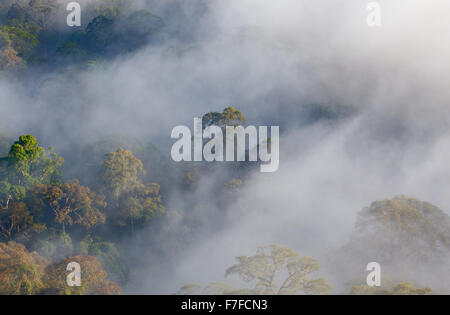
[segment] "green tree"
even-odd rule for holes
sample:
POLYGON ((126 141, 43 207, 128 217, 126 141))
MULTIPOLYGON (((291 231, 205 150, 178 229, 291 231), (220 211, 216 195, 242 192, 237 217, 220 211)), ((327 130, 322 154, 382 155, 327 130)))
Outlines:
POLYGON ((27 186, 39 183, 51 183, 57 181, 60 175, 60 168, 63 163, 63 159, 56 154, 50 151, 49 155, 44 149, 44 148, 40 146, 36 139, 33 135, 22 135, 12 146, 6 158, 3 159, 7 161, 7 167, 5 168, 6 174, 2 174, 8 178, 9 182, 14 185, 27 186))
POLYGON ((100 179, 101 189, 103 192, 111 194, 114 199, 118 200, 121 195, 135 189, 140 183, 138 176, 146 174, 145 173, 142 162, 134 156, 132 152, 130 151, 120 148, 115 152, 111 152, 105 155, 105 159, 101 168, 100 179))
POLYGON ((28 11, 31 17, 40 27, 44 29, 48 29, 53 22, 54 13, 55 13, 58 7, 58 3, 57 0, 30 0, 28 4, 28 11))
POLYGON ((115 20, 112 19, 105 16, 98 16, 93 19, 88 25, 85 32, 85 38, 87 47, 95 54, 104 53, 108 46, 114 43, 115 33, 115 20))
POLYGON ((142 225, 148 222, 156 216, 160 214, 164 213, 165 209, 164 209, 159 191, 160 191, 160 187, 157 183, 143 184, 141 183, 132 190, 120 196, 117 209, 115 209, 113 217, 115 219, 115 223, 123 227, 130 225, 133 232, 135 225, 142 225))
POLYGON ((121 17, 125 13, 128 8, 128 4, 130 4, 130 1, 118 0, 102 0, 99 5, 95 8, 98 15, 103 16, 109 18, 116 18, 121 17))
POLYGON ((3 26, 2 31, 7 34, 10 40, 10 46, 16 51, 18 56, 26 60, 32 55, 34 49, 39 45, 38 34, 38 29, 33 24, 29 23, 22 24, 20 23, 15 23, 11 25, 3 26))
POLYGON ((45 289, 44 293, 48 293, 60 295, 97 295, 112 294, 114 295, 121 294, 121 288, 115 283, 107 280, 107 274, 103 269, 101 263, 95 257, 82 255, 66 258, 61 261, 52 264, 47 267, 43 281, 45 285, 45 289), (82 277, 81 286, 77 287, 69 287, 66 282, 67 273, 66 269, 68 264, 72 262, 77 262, 80 266, 82 270, 82 277))
POLYGON ((12 71, 20 69, 24 67, 24 62, 22 58, 18 55, 19 53, 13 48, 13 44, 8 30, 0 27, 0 71, 5 70, 12 70, 12 71))
POLYGON ((231 106, 226 108, 225 108, 223 112, 221 113, 216 112, 212 112, 208 113, 203 116, 203 128, 213 125, 221 127, 230 126, 236 126, 245 125, 246 121, 245 117, 241 111, 235 109, 235 108, 231 106))
POLYGON ((237 275, 246 282, 256 282, 255 288, 251 292, 258 294, 296 294, 300 293, 311 294, 324 294, 329 292, 331 288, 327 281, 323 278, 315 279, 311 279, 311 274, 319 270, 320 266, 316 259, 309 257, 299 257, 299 255, 290 249, 277 245, 273 245, 258 248, 256 255, 250 256, 243 256, 237 257, 237 264, 227 269, 226 276, 231 275, 237 275), (277 284, 277 278, 283 271, 287 272, 287 276, 281 284, 277 284))
POLYGON ((37 237, 33 238, 32 242, 27 243, 31 249, 36 250, 39 254, 47 259, 54 260, 58 260, 68 256, 74 254, 74 248, 72 239, 70 235, 61 231, 55 229, 51 227, 46 232, 41 234, 37 237))
POLYGON ((128 271, 121 258, 120 253, 117 247, 114 243, 104 241, 99 238, 92 238, 89 234, 80 242, 79 247, 79 252, 83 255, 88 255, 96 257, 101 263, 105 270, 108 274, 110 279, 122 283, 126 281, 128 275, 128 271))
POLYGON ((384 265, 401 263, 403 267, 406 261, 411 264, 419 265, 432 260, 444 262, 446 255, 450 250, 450 217, 440 209, 432 204, 404 196, 396 196, 395 198, 377 201, 373 202, 370 206, 363 209, 358 215, 355 229, 350 242, 343 250, 350 256, 359 256, 363 254, 366 258, 375 259, 384 265))
POLYGON ((25 240, 30 240, 35 233, 39 233, 45 230, 45 225, 35 222, 34 217, 32 216, 25 203, 21 202, 17 202, 11 201, 11 203, 8 202, 7 206, 0 209, 0 239, 7 241, 15 239, 25 240))

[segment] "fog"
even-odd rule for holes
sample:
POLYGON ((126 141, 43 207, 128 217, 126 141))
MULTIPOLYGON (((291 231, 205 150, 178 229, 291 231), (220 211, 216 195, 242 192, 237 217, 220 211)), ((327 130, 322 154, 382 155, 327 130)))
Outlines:
POLYGON ((450 3, 445 0, 379 1, 382 8, 382 27, 367 27, 366 2, 353 0, 332 1, 273 0, 183 1, 181 5, 175 1, 152 0, 136 3, 166 20, 165 38, 133 53, 117 57, 106 66, 77 72, 34 73, 25 84, 13 78, 3 78, 0 82, 0 108, 1 126, 12 134, 36 133, 43 143, 55 146, 58 152, 67 153, 73 143, 90 143, 108 134, 125 134, 158 144, 165 158, 170 159, 170 132, 175 125, 183 124, 192 128, 192 118, 232 105, 244 113, 250 125, 280 125, 280 167, 277 173, 265 174, 255 173, 244 181, 241 198, 218 217, 213 183, 226 176, 222 168, 202 178, 198 189, 188 197, 175 190, 166 201, 168 229, 155 236, 153 227, 139 233, 129 246, 129 254, 138 261, 125 293, 173 293, 183 285, 191 282, 205 284, 223 279, 225 269, 233 264, 235 256, 252 254, 259 245, 278 244, 288 247, 303 255, 322 257, 344 245, 349 240, 358 212, 373 201, 403 194, 433 203, 448 213, 449 206, 450 102, 450 57, 450 3), (196 217, 201 222, 191 242, 175 248, 171 242, 185 228, 185 215, 196 217), (317 104, 325 106, 328 117, 312 117, 308 109, 317 104))

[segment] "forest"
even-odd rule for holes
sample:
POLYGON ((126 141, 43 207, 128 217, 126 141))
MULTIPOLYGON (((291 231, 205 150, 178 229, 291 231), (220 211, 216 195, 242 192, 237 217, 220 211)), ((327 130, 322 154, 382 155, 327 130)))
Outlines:
MULTIPOLYGON (((450 255, 450 220, 446 195, 448 167, 434 154, 436 147, 422 149, 434 138, 446 142, 446 123, 436 124, 436 130, 416 132, 416 128, 427 128, 403 112, 396 117, 356 106, 359 93, 349 100, 332 93, 321 93, 327 79, 342 81, 327 72, 319 80, 313 59, 307 64, 292 52, 302 52, 288 37, 274 35, 261 26, 232 27, 236 34, 222 33, 214 15, 224 9, 206 1, 137 1, 115 0, 82 1, 82 27, 68 27, 65 23, 67 0, 4 0, 0 5, 0 294, 34 295, 175 294, 334 294, 425 295, 450 293, 449 264, 450 255), (272 174, 259 173, 259 162, 174 162, 170 156, 170 130, 178 123, 191 122, 193 117, 202 117, 204 126, 280 125, 280 170, 272 174), (366 265, 374 260, 382 265, 382 286, 372 288, 366 284, 366 265), (81 264, 82 286, 68 287, 66 266, 73 261, 81 264), (300 93, 294 85, 300 82, 319 97, 300 93)), ((445 119, 426 114, 422 119, 445 119)))

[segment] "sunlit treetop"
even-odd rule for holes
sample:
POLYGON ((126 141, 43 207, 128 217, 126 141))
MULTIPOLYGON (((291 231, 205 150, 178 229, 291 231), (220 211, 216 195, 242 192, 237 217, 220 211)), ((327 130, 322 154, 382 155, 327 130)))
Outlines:
POLYGON ((63 163, 63 158, 52 152, 48 153, 39 144, 33 135, 22 135, 12 146, 6 158, 2 159, 7 161, 6 176, 12 184, 19 185, 29 185, 39 183, 50 183, 56 181, 60 175, 60 168, 63 163))
POLYGON ((245 125, 246 120, 242 112, 230 106, 224 109, 223 113, 213 112, 209 112, 203 116, 203 128, 213 125, 221 127, 228 126, 236 126, 245 125))

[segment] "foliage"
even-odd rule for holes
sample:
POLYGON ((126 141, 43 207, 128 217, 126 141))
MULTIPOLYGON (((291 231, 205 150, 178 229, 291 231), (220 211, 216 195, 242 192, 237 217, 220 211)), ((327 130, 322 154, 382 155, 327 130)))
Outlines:
POLYGON ((115 18, 120 17, 124 14, 126 9, 127 9, 127 5, 128 1, 120 0, 103 0, 96 8, 97 14, 100 16, 104 16, 108 18, 115 18))
POLYGON ((3 159, 7 162, 7 167, 2 175, 7 178, 12 185, 28 186, 38 183, 52 183, 58 181, 60 174, 60 168, 63 163, 63 159, 53 152, 47 153, 39 144, 33 135, 22 135, 12 146, 6 158, 3 159))
POLYGON ((38 35, 38 31, 36 27, 32 24, 22 24, 16 23, 12 25, 3 26, 3 32, 7 34, 10 40, 10 44, 13 49, 17 52, 18 56, 24 59, 28 58, 32 55, 33 51, 39 44, 38 35))
POLYGON ((0 70, 12 70, 12 71, 21 69, 24 65, 23 59, 19 56, 17 51, 13 48, 11 39, 10 35, 8 31, 0 27, 0 70))
POLYGON ((243 256, 237 257, 237 264, 227 269, 226 276, 231 275, 237 275, 246 282, 256 282, 255 288, 251 292, 258 294, 296 294, 300 293, 311 294, 326 294, 332 289, 324 278, 316 279, 310 279, 311 274, 319 270, 320 266, 316 259, 309 257, 299 257, 296 253, 291 250, 278 245, 272 245, 258 248, 256 255, 252 256, 243 256), (281 285, 276 283, 277 276, 284 270, 287 271, 287 276, 281 285))
POLYGON ((45 64, 54 68, 58 64, 64 65, 73 64, 83 66, 88 60, 99 60, 134 51, 147 43, 161 31, 164 25, 163 21, 158 17, 145 10, 134 10, 130 0, 100 0, 95 3, 95 9, 92 8, 93 4, 87 4, 87 14, 82 16, 89 19, 87 23, 83 23, 83 27, 69 31, 60 27, 57 22, 60 16, 58 12, 63 8, 58 0, 12 0, 5 4, 0 4, 0 15, 7 16, 0 21, 0 72, 4 70, 13 71, 23 70, 28 66, 38 64, 45 64), (54 63, 55 58, 62 62, 54 63))
POLYGON ((111 152, 105 155, 105 158, 101 170, 100 176, 101 190, 110 193, 114 199, 118 200, 121 195, 135 189, 140 184, 138 176, 145 174, 142 162, 134 156, 132 152, 121 148, 120 148, 115 152, 111 152))
POLYGON ((99 210, 107 207, 102 197, 93 192, 87 187, 81 186, 77 180, 67 183, 58 183, 53 185, 45 184, 40 184, 36 185, 31 189, 28 203, 33 206, 33 211, 37 216, 41 217, 50 224, 53 222, 62 226, 63 234, 66 226, 78 225, 86 229, 90 229, 99 224, 105 223, 105 215, 99 210))
POLYGON ((203 116, 203 128, 213 125, 221 127, 228 126, 236 126, 245 125, 246 121, 245 117, 241 111, 237 110, 230 106, 230 107, 225 108, 223 112, 221 113, 216 112, 212 112, 208 113, 203 116))
POLYGON ((114 30, 114 20, 104 16, 98 16, 91 21, 88 25, 86 29, 85 42, 86 40, 87 45, 91 51, 104 52, 107 47, 113 43, 115 35, 114 30))
POLYGON ((13 242, 0 243, 0 294, 77 294, 121 294, 121 289, 117 284, 106 280, 106 273, 102 268, 100 262, 94 257, 81 255, 73 257, 69 257, 57 263, 51 263, 34 252, 29 252, 24 245, 13 242), (66 282, 66 278, 68 274, 66 269, 69 262, 78 262, 82 269, 82 285, 79 287, 69 287, 66 282))
POLYGON ((101 263, 105 270, 111 278, 120 282, 125 282, 128 276, 128 272, 126 267, 121 260, 120 253, 115 244, 111 242, 106 242, 99 239, 94 239, 89 235, 87 235, 80 244, 80 253, 83 255, 88 255, 96 257, 101 263))
POLYGON ((133 233, 135 225, 140 225, 149 221, 155 216, 164 212, 164 209, 159 192, 160 187, 157 183, 143 184, 137 176, 145 174, 142 162, 138 159, 128 150, 119 149, 115 152, 112 152, 105 155, 105 160, 102 166, 100 177, 100 189, 107 197, 110 217, 116 225, 123 227, 130 226, 133 233))
POLYGON ((46 293, 49 293, 61 295, 81 295, 104 294, 121 294, 121 290, 118 285, 107 280, 106 281, 107 275, 103 269, 100 262, 94 257, 90 256, 79 255, 74 257, 69 257, 59 262, 51 264, 47 267, 44 279, 46 286, 46 293), (82 277, 81 286, 70 287, 66 284, 67 270, 66 272, 67 265, 72 262, 76 262, 81 265, 82 277))
POLYGON ((9 242, 7 243, 0 243, 0 294, 22 294, 20 295, 27 294, 27 295, 39 293, 45 286, 43 281, 44 271, 48 262, 37 254, 36 252, 28 252, 24 245, 13 242, 9 242))
POLYGON ((52 15, 57 9, 58 5, 57 0, 30 0, 28 4, 28 11, 31 17, 40 27, 45 29, 50 26, 53 15, 52 15))
POLYGON ((21 202, 16 202, 12 201, 7 207, 3 207, 0 212, 0 239, 7 241, 15 239, 29 240, 35 233, 39 233, 45 230, 46 228, 44 224, 36 222, 33 216, 32 216, 25 203, 21 202))
POLYGON ((73 254, 74 250, 73 242, 71 236, 67 233, 61 232, 52 228, 44 233, 39 235, 34 241, 30 243, 30 248, 37 251, 40 255, 48 259, 53 260, 58 260, 73 254))
POLYGON ((364 209, 359 213, 356 224, 356 228, 351 241, 344 250, 355 250, 368 252, 364 249, 370 249, 371 260, 375 258, 381 263, 394 263, 398 261, 404 261, 406 257, 410 263, 420 263, 445 257, 445 251, 450 250, 450 217, 437 207, 425 202, 404 196, 398 196, 392 199, 373 202, 370 206, 364 209))
POLYGON ((189 284, 182 287, 176 294, 225 294, 229 295, 256 294, 270 295, 277 294, 281 295, 308 294, 327 294, 332 288, 324 278, 311 278, 311 274, 319 270, 320 266, 316 259, 309 257, 301 257, 293 251, 287 248, 277 245, 258 247, 256 255, 250 256, 241 256, 236 258, 237 263, 226 270, 225 276, 233 275, 237 275, 246 282, 254 282, 256 286, 252 289, 234 289, 226 283, 218 282, 214 282, 208 285, 202 290, 201 286, 197 284, 189 284), (285 279, 280 283, 276 282, 282 277, 285 279))

